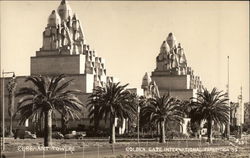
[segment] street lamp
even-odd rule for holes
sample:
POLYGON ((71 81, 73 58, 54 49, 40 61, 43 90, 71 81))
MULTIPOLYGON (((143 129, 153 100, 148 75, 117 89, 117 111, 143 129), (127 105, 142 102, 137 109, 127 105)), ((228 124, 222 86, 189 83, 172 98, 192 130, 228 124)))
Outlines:
POLYGON ((238 123, 239 121, 238 131, 239 137, 241 140, 242 134, 242 126, 244 122, 242 118, 242 116, 244 113, 244 106, 243 102, 242 89, 242 85, 240 88, 240 95, 238 97, 239 110, 238 114, 238 118, 236 119, 239 119, 238 123))
POLYGON ((138 105, 137 118, 137 122, 138 120, 137 125, 137 135, 138 133, 137 138, 138 144, 139 142, 139 131, 140 133, 139 128, 139 123, 140 119, 139 118, 140 110, 140 106, 138 105))
POLYGON ((5 143, 4 139, 5 135, 5 115, 4 117, 5 113, 5 102, 4 100, 5 98, 4 89, 5 91, 4 86, 5 88, 4 83, 4 75, 7 74, 11 74, 13 75, 12 78, 15 78, 15 73, 13 72, 4 72, 4 69, 2 72, 2 95, 3 93, 2 102, 2 150, 0 151, 4 151, 5 150, 5 146, 4 142, 5 143))
MULTIPOLYGON (((227 75, 227 90, 228 104, 229 108, 230 108, 230 104, 229 89, 229 56, 227 56, 227 72, 228 70, 227 75)), ((229 111, 228 120, 226 126, 226 137, 229 141, 230 135, 230 113, 229 111)))

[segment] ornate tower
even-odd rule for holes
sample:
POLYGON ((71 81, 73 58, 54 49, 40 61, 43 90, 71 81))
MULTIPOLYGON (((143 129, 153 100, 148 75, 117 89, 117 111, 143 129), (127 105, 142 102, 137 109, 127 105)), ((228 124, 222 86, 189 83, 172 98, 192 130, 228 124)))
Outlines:
MULTIPOLYGON (((158 56, 156 58, 156 69, 152 72, 151 79, 147 73, 143 76, 142 86, 141 86, 144 91, 145 97, 155 97, 154 93, 155 94, 162 95, 168 93, 172 96, 182 100, 188 100, 192 97, 196 96, 197 91, 202 91, 202 84, 199 77, 194 75, 193 70, 187 66, 187 60, 183 49, 180 43, 177 44, 177 41, 173 33, 169 33, 167 38, 162 42, 158 56)), ((171 128, 181 132, 187 135, 188 127, 188 122, 191 120, 188 118, 184 118, 184 122, 180 123, 183 124, 180 126, 175 123, 171 123, 171 128)))
MULTIPOLYGON (((157 63, 155 71, 160 72, 166 72, 169 74, 174 74, 178 75, 187 74, 187 69, 188 71, 186 58, 185 55, 184 50, 179 42, 178 47, 176 43, 177 43, 175 36, 171 33, 170 32, 166 40, 164 40, 161 46, 159 55, 158 55, 156 59, 156 63, 157 63)), ((191 71, 188 72, 191 73, 191 71)))
POLYGON ((194 75, 192 68, 187 66, 187 60, 183 49, 180 43, 177 43, 176 37, 175 37, 173 33, 169 33, 167 39, 162 42, 158 56, 156 58, 156 68, 152 73, 151 77, 152 81, 154 81, 158 87, 160 95, 170 92, 171 95, 176 97, 180 99, 188 99, 196 95, 197 91, 201 91, 203 87, 199 77, 194 75))
POLYGON ((80 21, 76 15, 71 9, 68 3, 64 0, 62 0, 57 10, 53 10, 49 16, 48 19, 47 25, 44 30, 42 35, 43 37, 43 41, 42 46, 39 51, 36 52, 36 56, 31 57, 31 75, 51 75, 66 74, 72 76, 78 86, 82 91, 87 93, 91 93, 94 87, 99 86, 103 86, 107 82, 114 82, 117 80, 113 77, 107 76, 106 72, 105 61, 103 58, 97 56, 96 52, 90 48, 90 47, 86 42, 85 36, 83 32, 82 26, 80 21))

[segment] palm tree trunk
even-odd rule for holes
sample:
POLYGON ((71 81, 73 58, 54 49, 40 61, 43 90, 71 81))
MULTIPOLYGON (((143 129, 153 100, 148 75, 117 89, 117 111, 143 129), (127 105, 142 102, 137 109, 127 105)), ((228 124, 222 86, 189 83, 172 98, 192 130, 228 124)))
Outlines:
POLYGON ((128 122, 127 120, 128 124, 127 133, 131 132, 130 131, 130 120, 128 118, 128 122))
POLYGON ((66 133, 67 126, 66 123, 66 119, 64 115, 62 113, 61 120, 61 132, 64 136, 66 133))
POLYGON ((157 123, 157 135, 161 134, 160 133, 160 123, 157 123))
POLYGON ((10 125, 9 129, 10 131, 9 135, 12 137, 14 135, 13 132, 13 119, 12 121, 13 116, 10 116, 10 125))
POLYGON ((115 117, 111 115, 110 118, 110 131, 111 129, 110 134, 110 138, 109 143, 113 144, 116 143, 115 136, 115 117))
POLYGON ((51 146, 52 136, 52 112, 53 111, 49 110, 45 112, 45 116, 44 121, 45 125, 44 130, 44 146, 51 146))
POLYGON ((95 134, 97 134, 98 133, 99 121, 100 120, 96 119, 94 120, 94 124, 95 134))
POLYGON ((8 84, 9 98, 9 108, 8 110, 10 118, 10 122, 9 133, 10 136, 14 136, 12 129, 13 131, 13 119, 14 109, 15 97, 15 93, 16 85, 15 78, 13 77, 8 84))
POLYGON ((12 91, 11 94, 9 97, 9 103, 10 101, 9 107, 9 111, 10 121, 9 132, 9 136, 13 137, 11 136, 15 135, 13 133, 13 120, 14 106, 14 95, 12 91))
POLYGON ((197 131, 199 140, 202 136, 201 133, 201 128, 202 130, 201 126, 201 122, 200 121, 196 123, 198 123, 198 130, 197 131))
POLYGON ((207 120, 208 126, 207 132, 208 136, 208 140, 206 140, 210 143, 212 143, 212 120, 210 118, 207 120))
POLYGON ((41 119, 40 117, 38 121, 39 127, 38 131, 39 129, 39 136, 43 136, 44 138, 44 134, 43 130, 44 126, 43 125, 43 120, 44 116, 42 113, 41 119))
POLYGON ((152 126, 150 126, 150 128, 151 138, 153 138, 153 133, 152 126))
POLYGON ((165 143, 166 142, 165 139, 165 120, 161 121, 161 136, 160 143, 165 143))
MULTIPOLYGON (((13 134, 14 136, 13 131, 13 108, 11 108, 10 113, 10 121, 9 134, 12 138, 13 134)), ((14 107, 14 105, 11 106, 14 107)), ((12 102, 11 104, 13 104, 12 102)))

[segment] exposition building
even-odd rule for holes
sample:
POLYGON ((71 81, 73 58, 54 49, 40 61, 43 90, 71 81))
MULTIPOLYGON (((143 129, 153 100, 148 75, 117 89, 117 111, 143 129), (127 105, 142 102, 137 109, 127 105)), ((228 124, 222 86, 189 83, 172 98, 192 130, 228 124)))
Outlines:
POLYGON ((192 68, 187 65, 187 60, 183 49, 180 43, 178 43, 173 33, 169 33, 167 39, 163 41, 162 45, 161 45, 159 54, 156 58, 156 68, 151 74, 151 76, 147 73, 144 75, 141 88, 142 87, 146 96, 150 94, 149 91, 149 85, 152 84, 158 86, 159 94, 162 95, 168 93, 172 96, 182 100, 188 100, 192 97, 195 97, 197 92, 201 91, 203 87, 202 83, 199 76, 195 76, 192 68))
MULTIPOLYGON (((86 43, 86 39, 80 21, 74 12, 73 13, 68 3, 64 0, 62 0, 57 9, 52 11, 48 18, 47 26, 45 28, 42 34, 43 41, 42 46, 30 60, 30 75, 48 75, 50 76, 62 74, 66 74, 68 80, 73 79, 71 86, 72 89, 79 89, 84 93, 78 98, 86 105, 88 96, 91 94, 96 86, 102 86, 108 82, 118 82, 118 79, 112 76, 107 76, 107 71, 105 65, 105 60, 101 57, 97 56, 97 53, 86 43)), ((12 79, 11 77, 5 77, 3 83, 3 78, 1 78, 1 86, 4 87, 4 94, 1 88, 1 115, 2 113, 2 104, 3 100, 2 96, 4 95, 5 115, 6 126, 9 126, 10 117, 8 113, 8 109, 10 101, 8 99, 9 94, 8 87, 9 83, 11 83, 12 79)), ((69 127, 75 127, 83 125, 87 127, 90 125, 88 115, 88 109, 85 107, 83 108, 81 120, 71 121, 70 120, 69 127)), ((26 76, 16 76, 15 79, 16 85, 15 87, 16 91, 22 87, 30 87, 31 86, 29 82, 25 82, 26 76)), ((53 124, 55 128, 61 126, 60 115, 59 117, 53 118, 53 124)), ((32 123, 28 120, 25 127, 32 128, 32 123)), ((17 119, 15 119, 13 123, 13 129, 17 128, 17 119)), ((16 111, 17 98, 15 98, 15 107, 14 111, 16 111)))
MULTIPOLYGON (((96 86, 102 86, 109 82, 118 82, 118 80, 112 76, 107 76, 107 71, 105 65, 105 60, 101 57, 97 56, 97 53, 86 43, 86 39, 79 19, 73 12, 68 4, 65 0, 62 0, 57 9, 52 11, 48 18, 47 25, 42 34, 43 42, 41 48, 36 52, 35 56, 32 56, 30 62, 30 75, 52 75, 66 74, 69 79, 74 79, 70 88, 82 90, 83 94, 78 98, 86 105, 88 97, 96 86)), ((184 50, 179 43, 178 45, 176 39, 171 32, 161 45, 160 52, 156 59, 156 68, 150 76, 146 73, 144 77, 143 76, 142 88, 146 97, 152 96, 152 89, 149 87, 157 87, 158 95, 162 95, 169 92, 173 96, 183 100, 188 99, 195 96, 197 92, 202 90, 202 84, 198 76, 195 76, 192 69, 188 66, 184 51, 184 50)), ((8 99, 9 93, 8 85, 13 81, 11 77, 3 78, 1 78, 1 94, 1 113, 2 115, 3 96, 4 94, 5 116, 6 127, 9 126, 10 117, 8 113, 10 100, 8 99)), ((90 125, 88 114, 88 109, 85 107, 81 113, 82 113, 81 119, 68 122, 69 127, 85 126, 87 129, 90 125)), ((15 76, 16 88, 15 86, 16 91, 22 87, 28 87, 32 86, 29 82, 25 82, 26 76, 15 76)), ((54 127, 61 127, 61 116, 58 115, 52 119, 54 127)), ((25 123, 26 128, 34 128, 30 119, 25 123)), ((17 124, 18 119, 13 119, 13 129, 20 128, 17 124)), ((186 133, 187 120, 180 131, 186 133)), ((123 122, 121 128, 123 134, 126 127, 125 122, 123 122)), ((15 108, 19 98, 15 98, 15 108)), ((134 92, 138 91, 137 89, 133 89, 134 92)))
MULTIPOLYGON (((199 76, 195 76, 192 68, 187 65, 187 60, 183 49, 180 43, 178 43, 173 33, 169 33, 167 38, 163 42, 160 48, 159 54, 156 58, 156 68, 151 74, 151 76, 146 72, 143 78, 141 88, 142 88, 146 97, 151 97, 157 95, 161 96, 168 93, 172 96, 177 98, 181 100, 188 100, 192 97, 196 97, 197 92, 202 91, 203 87, 202 83, 199 76)), ((173 124, 172 127, 181 132, 187 134, 187 127, 190 120, 189 118, 185 118, 181 126, 173 124)))

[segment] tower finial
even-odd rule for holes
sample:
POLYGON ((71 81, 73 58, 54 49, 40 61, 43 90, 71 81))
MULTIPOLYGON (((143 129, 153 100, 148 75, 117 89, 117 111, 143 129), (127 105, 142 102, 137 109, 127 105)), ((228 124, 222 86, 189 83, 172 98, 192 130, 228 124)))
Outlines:
POLYGON ((164 53, 165 52, 166 53, 170 51, 170 48, 167 42, 164 40, 162 44, 160 49, 160 53, 164 53))
POLYGON ((59 15, 60 15, 62 21, 67 21, 67 20, 69 16, 72 17, 72 11, 69 5, 66 0, 62 0, 60 4, 61 5, 59 5, 57 10, 59 15))
POLYGON ((61 6, 62 5, 66 3, 66 0, 62 0, 61 2, 61 6))
POLYGON ((175 46, 176 46, 177 42, 175 37, 171 31, 168 35, 167 40, 167 42, 171 49, 172 48, 175 46))

